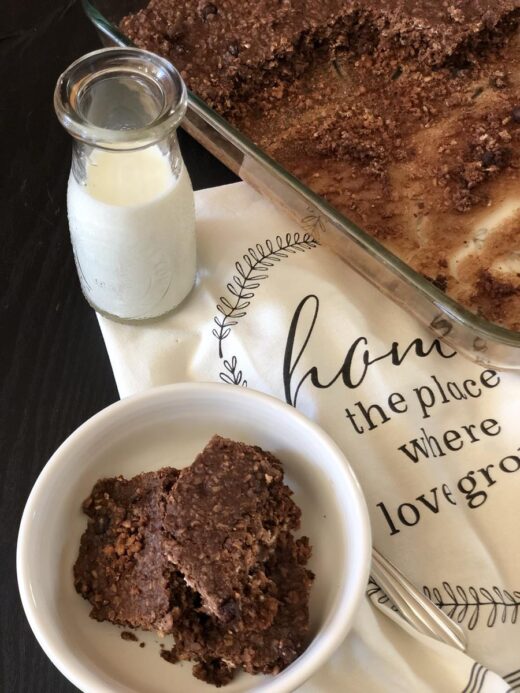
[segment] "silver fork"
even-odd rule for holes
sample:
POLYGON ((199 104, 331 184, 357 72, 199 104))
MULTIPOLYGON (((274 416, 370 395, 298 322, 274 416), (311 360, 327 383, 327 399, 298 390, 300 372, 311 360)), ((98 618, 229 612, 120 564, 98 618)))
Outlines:
POLYGON ((374 580, 394 604, 405 619, 420 632, 453 646, 462 651, 466 650, 467 643, 464 631, 438 607, 426 597, 387 559, 373 547, 372 552, 372 560, 371 575, 374 580))

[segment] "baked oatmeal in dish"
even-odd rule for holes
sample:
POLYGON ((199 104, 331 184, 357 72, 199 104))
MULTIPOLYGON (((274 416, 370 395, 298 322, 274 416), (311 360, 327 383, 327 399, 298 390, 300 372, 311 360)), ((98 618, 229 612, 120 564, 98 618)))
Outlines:
MULTIPOLYGON (((88 521, 73 570, 76 591, 91 603, 90 617, 129 628, 155 632, 165 640, 161 655, 167 662, 192 661, 195 677, 218 686, 226 685, 240 669, 250 674, 277 674, 304 652, 309 634, 309 597, 314 575, 305 567, 312 553, 308 538, 292 535, 300 527, 301 513, 284 481, 283 464, 268 451, 215 435, 191 465, 181 470, 170 468, 140 474, 128 480, 121 476, 98 481, 82 505, 88 521)), ((132 632, 123 631, 120 637, 131 642, 138 639, 132 632)))
POLYGON ((166 633, 171 630, 171 618, 169 580, 170 565, 165 552, 162 525, 168 493, 179 475, 178 469, 169 468, 139 475, 129 480, 121 477, 99 480, 83 504, 83 511, 89 518, 87 528, 82 537, 78 558, 74 566, 74 583, 77 591, 92 604, 91 617, 100 621, 107 620, 121 626, 166 633))
POLYGON ((270 626, 276 614, 277 600, 271 596, 273 585, 262 567, 274 549, 281 535, 298 527, 301 514, 291 497, 292 493, 283 482, 283 470, 280 460, 258 448, 215 436, 189 467, 181 471, 166 509, 164 528, 168 534, 167 551, 169 559, 180 568, 188 585, 200 594, 202 610, 227 624, 229 628, 241 630, 248 625, 262 629, 270 626))
POLYGON ((166 55, 181 72, 190 88, 298 178, 435 285, 479 315, 510 329, 520 330, 520 0, 254 0, 246 3, 235 0, 152 0, 146 8, 121 20, 121 30, 137 45, 166 55))

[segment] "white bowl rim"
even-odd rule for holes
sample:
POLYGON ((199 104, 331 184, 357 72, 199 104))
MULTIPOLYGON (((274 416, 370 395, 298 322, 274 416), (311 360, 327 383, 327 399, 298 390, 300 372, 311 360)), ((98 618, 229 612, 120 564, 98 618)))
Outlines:
POLYGON ((145 402, 158 398, 186 394, 212 394, 216 396, 225 389, 227 397, 248 397, 280 411, 280 415, 291 416, 319 438, 331 457, 335 459, 351 492, 351 499, 357 507, 350 509, 350 514, 358 514, 359 524, 349 552, 357 554, 351 564, 348 594, 346 581, 339 592, 338 605, 324 633, 319 636, 318 642, 313 641, 294 663, 260 687, 261 693, 289 693, 301 685, 324 665, 344 640, 350 629, 357 610, 365 591, 369 576, 371 545, 371 529, 366 501, 356 476, 342 450, 320 426, 280 399, 252 389, 246 389, 213 382, 188 382, 157 386, 124 398, 104 408, 89 418, 67 437, 50 458, 41 471, 29 495, 21 520, 17 541, 16 564, 18 586, 22 604, 31 629, 48 658, 68 680, 85 693, 93 693, 100 690, 98 677, 93 675, 86 680, 85 675, 77 673, 74 665, 46 636, 46 627, 33 607, 29 585, 27 546, 33 509, 54 470, 68 454, 69 448, 76 446, 81 439, 89 436, 103 422, 114 415, 138 407, 145 402))

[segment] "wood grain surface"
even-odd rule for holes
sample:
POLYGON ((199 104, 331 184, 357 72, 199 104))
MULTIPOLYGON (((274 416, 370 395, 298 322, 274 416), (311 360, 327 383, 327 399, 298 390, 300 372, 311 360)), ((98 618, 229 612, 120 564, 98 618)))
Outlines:
MULTIPOLYGON (((0 234, 1 328, 0 527, 0 690, 4 693, 56 693, 76 690, 50 663, 32 635, 24 615, 18 595, 15 568, 16 540, 20 518, 30 489, 51 454, 71 432, 92 415, 118 398, 117 391, 95 315, 82 297, 74 265, 67 228, 65 194, 70 162, 70 140, 55 118, 52 103, 53 88, 59 73, 81 54, 100 47, 99 39, 77 3, 52 0, 4 0, 0 8, 0 234)), ((237 179, 190 138, 181 133, 181 145, 195 189, 232 182, 237 179)))

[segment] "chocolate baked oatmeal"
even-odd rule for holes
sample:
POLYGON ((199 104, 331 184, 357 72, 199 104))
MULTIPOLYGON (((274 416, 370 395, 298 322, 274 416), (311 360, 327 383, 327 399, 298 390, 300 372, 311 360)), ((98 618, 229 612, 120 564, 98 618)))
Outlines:
POLYGON ((512 329, 520 330, 520 37, 520 0, 253 0, 247 3, 230 0, 151 0, 146 8, 122 20, 121 29, 136 45, 163 53, 179 68, 189 87, 305 183, 434 284, 478 314, 512 329))
POLYGON ((231 676, 237 667, 251 674, 265 673, 276 674, 290 664, 304 650, 308 629, 308 602, 313 576, 305 567, 310 555, 310 550, 307 538, 295 540, 290 533, 282 533, 279 537, 273 552, 265 564, 264 570, 273 587, 271 594, 276 599, 278 607, 275 617, 268 628, 259 628, 252 624, 241 631, 238 637, 225 622, 203 612, 200 608, 200 595, 187 586, 180 572, 173 575, 173 633, 175 645, 167 654, 168 659, 186 659, 198 662, 193 673, 199 678, 213 682, 215 678, 231 676))
POLYGON ((201 595, 203 610, 232 627, 241 628, 247 623, 261 629, 270 626, 276 614, 277 600, 272 594, 274 586, 262 567, 275 548, 280 533, 297 529, 300 522, 300 511, 291 499, 292 492, 283 482, 282 464, 271 454, 255 447, 214 436, 190 467, 181 471, 168 503, 164 527, 170 537, 167 543, 168 558, 179 567, 188 585, 201 595))
MULTIPOLYGON (((304 650, 309 630, 308 602, 313 575, 306 567, 311 551, 307 537, 296 539, 291 532, 299 527, 301 514, 283 480, 282 462, 262 449, 214 436, 192 465, 180 471, 168 468, 139 475, 128 481, 122 477, 100 480, 82 506, 89 519, 73 571, 76 590, 92 604, 91 617, 127 627, 155 631, 162 636, 173 636, 173 646, 160 654, 168 661, 193 660, 193 675, 221 687, 241 669, 251 674, 266 673, 275 674, 287 666, 304 650)), ((125 630, 121 636, 130 641, 132 634, 125 630)))
POLYGON ((162 524, 167 496, 179 473, 177 469, 164 469, 157 472, 141 474, 128 481, 122 477, 100 480, 83 504, 83 510, 89 518, 87 528, 81 539, 79 555, 74 567, 74 583, 77 591, 92 604, 91 617, 100 621, 107 620, 122 626, 167 633, 171 630, 169 579, 171 568, 163 548, 162 524))

